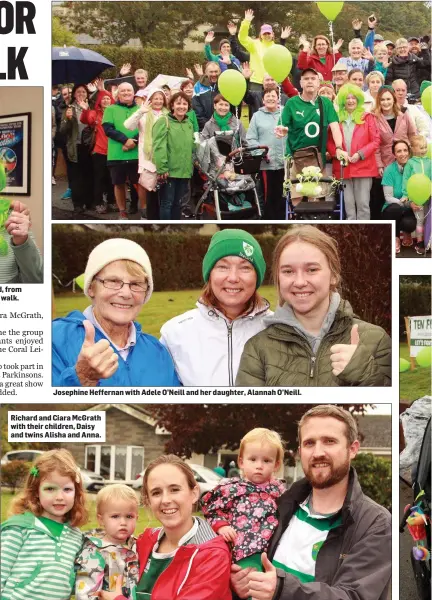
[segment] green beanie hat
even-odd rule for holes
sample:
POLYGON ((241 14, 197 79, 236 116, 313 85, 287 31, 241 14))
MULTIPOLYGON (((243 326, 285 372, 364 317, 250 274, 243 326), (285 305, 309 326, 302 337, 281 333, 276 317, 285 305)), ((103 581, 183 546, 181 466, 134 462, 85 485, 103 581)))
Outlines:
POLYGON ((237 256, 250 262, 253 266, 257 274, 257 288, 262 284, 265 274, 266 266, 260 245, 252 235, 245 231, 237 229, 226 229, 220 231, 213 235, 207 252, 204 258, 202 268, 204 281, 208 282, 211 270, 218 261, 223 258, 229 256, 237 256))

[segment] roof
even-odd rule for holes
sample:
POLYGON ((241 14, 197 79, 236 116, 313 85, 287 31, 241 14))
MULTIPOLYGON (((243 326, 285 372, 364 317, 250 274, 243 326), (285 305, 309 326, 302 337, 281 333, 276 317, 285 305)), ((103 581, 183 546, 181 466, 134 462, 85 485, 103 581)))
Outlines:
POLYGON ((363 416, 358 416, 358 425, 359 431, 363 434, 364 438, 361 442, 361 448, 372 448, 376 449, 381 448, 391 448, 391 415, 365 415, 363 416))

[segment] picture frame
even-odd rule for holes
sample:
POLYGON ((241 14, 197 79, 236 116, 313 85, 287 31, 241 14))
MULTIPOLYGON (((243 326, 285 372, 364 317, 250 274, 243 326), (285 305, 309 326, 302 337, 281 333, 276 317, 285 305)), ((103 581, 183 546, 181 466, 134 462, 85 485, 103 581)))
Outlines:
POLYGON ((4 161, 7 177, 7 183, 5 188, 0 192, 4 195, 9 195, 30 196, 31 190, 31 112, 23 112, 18 114, 0 115, 0 161, 4 161))

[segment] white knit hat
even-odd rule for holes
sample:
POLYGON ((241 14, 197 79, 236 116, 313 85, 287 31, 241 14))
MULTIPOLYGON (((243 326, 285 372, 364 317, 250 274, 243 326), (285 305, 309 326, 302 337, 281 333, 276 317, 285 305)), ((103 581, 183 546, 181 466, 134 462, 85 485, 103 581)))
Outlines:
POLYGON ((140 265, 143 269, 147 277, 148 287, 143 304, 148 302, 153 291, 153 283, 152 270, 149 258, 144 249, 139 245, 131 240, 119 238, 114 238, 104 241, 93 249, 88 258, 84 276, 84 294, 89 297, 88 289, 95 275, 101 271, 104 267, 113 262, 119 260, 130 260, 140 265))

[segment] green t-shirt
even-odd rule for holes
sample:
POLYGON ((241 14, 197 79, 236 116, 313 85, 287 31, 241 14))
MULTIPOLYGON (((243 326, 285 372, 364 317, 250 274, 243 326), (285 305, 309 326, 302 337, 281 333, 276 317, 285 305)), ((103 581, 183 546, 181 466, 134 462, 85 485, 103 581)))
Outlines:
POLYGON ((174 557, 161 558, 157 558, 151 555, 136 588, 136 594, 137 600, 149 600, 154 586, 161 573, 167 568, 172 561, 174 557))
POLYGON ((64 523, 60 523, 51 519, 44 517, 38 517, 39 520, 45 525, 52 535, 58 538, 61 536, 64 527, 64 523))
MULTIPOLYGON (((311 146, 318 146, 319 139, 320 119, 318 99, 313 102, 303 100, 300 96, 296 96, 289 99, 285 105, 282 115, 282 124, 288 128, 287 143, 286 147, 287 155, 292 156, 294 151, 311 146)), ((325 164, 325 151, 327 143, 327 132, 329 124, 334 122, 338 122, 338 116, 331 101, 327 98, 321 96, 323 104, 324 112, 323 125, 324 129, 321 150, 323 157, 323 161, 325 164)))
MULTIPOLYGON (((386 167, 383 174, 382 181, 382 186, 391 186, 393 189, 393 197, 399 199, 403 197, 402 183, 403 181, 403 172, 404 171, 400 172, 398 163, 395 161, 386 167)), ((385 202, 382 208, 382 212, 390 203, 385 202)))

